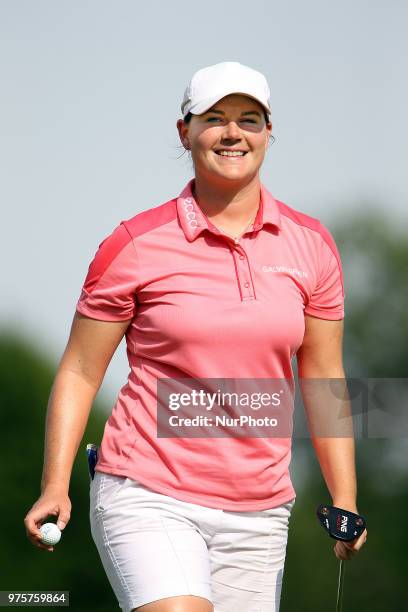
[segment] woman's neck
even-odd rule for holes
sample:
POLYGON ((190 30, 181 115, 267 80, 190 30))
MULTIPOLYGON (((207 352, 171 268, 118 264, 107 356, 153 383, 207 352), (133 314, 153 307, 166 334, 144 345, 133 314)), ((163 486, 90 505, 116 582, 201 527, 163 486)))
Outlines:
POLYGON ((206 214, 208 218, 225 223, 238 223, 245 222, 253 214, 255 215, 258 209, 260 200, 260 182, 259 175, 256 175, 249 183, 243 186, 231 186, 225 189, 220 189, 220 187, 209 183, 196 177, 193 184, 193 194, 201 210, 206 214))

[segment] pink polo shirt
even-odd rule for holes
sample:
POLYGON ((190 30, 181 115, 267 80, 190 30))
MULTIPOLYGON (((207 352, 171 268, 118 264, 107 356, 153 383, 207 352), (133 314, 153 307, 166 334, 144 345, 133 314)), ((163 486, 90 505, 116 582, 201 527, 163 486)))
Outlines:
POLYGON ((157 378, 284 378, 293 380, 291 361, 302 343, 305 327, 304 314, 336 321, 344 317, 344 290, 340 257, 331 234, 318 220, 295 210, 275 198, 261 185, 259 210, 254 223, 237 242, 217 229, 199 207, 192 194, 193 178, 179 196, 122 222, 100 245, 90 265, 77 306, 78 311, 88 317, 105 321, 132 320, 125 334, 130 371, 106 423, 96 471, 129 477, 155 491, 188 502, 226 510, 247 511, 273 508, 294 498, 295 494, 290 477, 291 437, 235 437, 159 437, 157 430, 157 378))

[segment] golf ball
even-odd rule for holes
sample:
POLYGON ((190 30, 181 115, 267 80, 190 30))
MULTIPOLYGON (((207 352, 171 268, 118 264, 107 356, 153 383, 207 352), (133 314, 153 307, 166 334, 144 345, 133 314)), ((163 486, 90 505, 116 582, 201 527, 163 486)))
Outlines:
POLYGON ((41 540, 43 544, 49 545, 53 545, 57 544, 60 540, 61 536, 61 532, 57 525, 53 523, 44 523, 40 528, 41 536, 42 534, 41 540))

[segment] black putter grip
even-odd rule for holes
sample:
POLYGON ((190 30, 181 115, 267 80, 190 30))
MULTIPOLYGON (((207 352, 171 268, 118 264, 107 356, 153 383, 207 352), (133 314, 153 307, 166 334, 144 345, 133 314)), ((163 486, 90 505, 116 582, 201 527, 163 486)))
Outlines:
POLYGON ((324 505, 323 504, 318 507, 316 512, 318 520, 322 526, 331 537, 337 540, 346 541, 350 541, 361 535, 366 527, 366 521, 364 517, 346 510, 334 506, 324 505))

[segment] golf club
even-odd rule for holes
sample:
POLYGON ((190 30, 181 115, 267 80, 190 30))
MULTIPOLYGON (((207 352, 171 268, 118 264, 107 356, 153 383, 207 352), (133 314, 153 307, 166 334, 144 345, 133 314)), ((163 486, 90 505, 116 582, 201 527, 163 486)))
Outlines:
MULTIPOLYGON (((316 513, 319 521, 331 538, 342 541, 350 541, 361 535, 366 527, 366 522, 364 517, 346 510, 334 506, 326 505, 320 505, 317 509, 316 513)), ((339 576, 337 593, 336 612, 341 612, 342 608, 344 577, 344 567, 343 560, 340 560, 339 576)))

